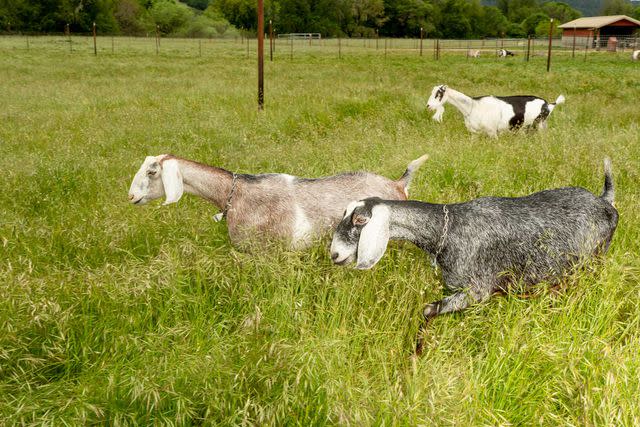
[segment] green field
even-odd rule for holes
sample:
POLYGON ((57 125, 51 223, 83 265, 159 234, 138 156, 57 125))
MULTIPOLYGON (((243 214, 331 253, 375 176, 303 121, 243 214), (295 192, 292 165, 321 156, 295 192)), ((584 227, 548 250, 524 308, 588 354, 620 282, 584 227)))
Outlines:
POLYGON ((278 45, 275 62, 266 64, 266 111, 256 111, 256 59, 237 41, 204 41, 201 57, 197 41, 164 41, 158 56, 152 40, 117 39, 113 54, 108 37, 102 40, 97 58, 86 41, 70 52, 63 38, 30 40, 16 37, 0 40, 0 425, 164 425, 511 425, 636 426, 640 424, 640 107, 640 67, 625 54, 590 53, 588 59, 557 56, 547 74, 544 57, 467 60, 463 55, 419 56, 413 51, 393 50, 386 55, 372 47, 345 46, 340 60, 334 47, 296 47, 295 55, 278 45), (224 225, 211 220, 217 209, 190 195, 174 205, 134 207, 127 203, 128 185, 146 155, 173 154, 244 173, 281 172, 310 177, 363 169, 398 178, 412 158, 431 155, 413 183, 412 198, 440 203, 463 201, 484 195, 517 196, 548 188, 576 185, 601 193, 604 155, 612 157, 620 222, 608 254, 567 279, 564 293, 541 292, 536 298, 496 297, 463 313, 439 317, 429 325, 424 356, 417 361, 410 357, 424 304, 442 298, 442 282, 424 253, 410 244, 395 243, 371 272, 333 266, 327 254, 328 238, 299 253, 277 249, 253 255, 233 250, 224 225), (460 114, 448 105, 442 125, 432 121, 424 105, 433 85, 443 82, 467 94, 536 94, 552 101, 562 92, 568 101, 553 112, 546 133, 506 134, 496 139, 467 133, 460 114))

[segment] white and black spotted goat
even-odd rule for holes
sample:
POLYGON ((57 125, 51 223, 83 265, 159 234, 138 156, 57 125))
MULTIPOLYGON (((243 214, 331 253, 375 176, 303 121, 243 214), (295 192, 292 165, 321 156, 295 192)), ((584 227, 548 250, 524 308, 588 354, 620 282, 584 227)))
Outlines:
POLYGON ((449 102, 462 113, 467 129, 472 132, 483 132, 495 137, 503 130, 516 130, 523 127, 527 128, 542 129, 546 128, 546 122, 550 114, 558 104, 562 104, 566 100, 561 94, 554 103, 549 103, 543 99, 535 96, 509 96, 505 97, 491 96, 470 97, 445 85, 439 85, 434 87, 427 103, 428 108, 437 112, 432 116, 434 120, 441 122, 444 111, 444 105, 449 102))
POLYGON ((506 49, 500 49, 497 51, 497 55, 500 57, 516 56, 515 55, 515 53, 506 49))
POLYGON ((426 322, 439 314, 464 310, 469 304, 486 300, 495 292, 528 292, 539 282, 556 283, 582 260, 607 250, 617 225, 618 214, 613 205, 614 191, 610 161, 605 159, 604 189, 599 198, 584 188, 572 187, 548 190, 517 198, 483 197, 465 203, 449 204, 433 204, 416 201, 391 201, 372 198, 350 203, 335 231, 331 246, 331 257, 334 263, 342 265, 355 261, 357 269, 370 269, 379 261, 385 252, 390 239, 410 241, 428 253, 441 269, 445 287, 453 293, 439 301, 426 305, 423 314, 426 322))
POLYGON ((224 169, 207 165, 170 155, 147 156, 134 177, 129 192, 129 201, 133 204, 141 204, 166 196, 165 205, 178 202, 184 192, 202 197, 223 211, 218 218, 226 217, 231 241, 235 245, 249 248, 251 243, 277 240, 296 248, 302 248, 312 243, 316 237, 328 232, 340 221, 343 210, 351 200, 374 196, 404 201, 408 196, 408 188, 414 173, 429 156, 423 156, 411 162, 402 177, 395 181, 379 175, 367 172, 354 172, 315 179, 300 178, 285 174, 235 174, 224 169))

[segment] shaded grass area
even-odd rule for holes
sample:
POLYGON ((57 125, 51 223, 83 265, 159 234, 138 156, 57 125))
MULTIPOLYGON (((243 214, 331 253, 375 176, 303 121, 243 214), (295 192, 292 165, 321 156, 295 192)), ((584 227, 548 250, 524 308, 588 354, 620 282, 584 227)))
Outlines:
POLYGON ((543 59, 501 61, 445 56, 441 61, 398 54, 385 57, 354 49, 340 61, 331 53, 311 50, 288 61, 284 52, 266 67, 266 112, 257 114, 255 63, 231 44, 209 48, 216 54, 202 57, 126 53, 97 56, 40 49, 14 49, 2 44, 0 75, 4 108, 0 112, 0 253, 0 420, 7 424, 152 424, 289 424, 584 425, 637 425, 640 421, 640 368, 639 213, 639 70, 636 64, 603 53, 584 61, 558 58, 547 75, 543 59), (253 256, 232 249, 223 224, 211 221, 216 209, 194 197, 184 197, 177 206, 135 208, 126 204, 127 185, 145 156, 167 152, 242 172, 283 172, 303 176, 317 176, 361 168, 398 178, 409 161, 427 152, 431 157, 413 182, 412 197, 426 201, 455 202, 486 195, 516 196, 551 187, 578 185, 599 193, 603 183, 602 158, 608 154, 613 160, 620 223, 608 255, 566 280, 567 290, 559 294, 543 292, 537 298, 499 297, 460 314, 438 318, 428 329, 425 355, 418 362, 410 358, 423 304, 441 298, 442 283, 424 253, 408 244, 395 243, 373 271, 361 272, 332 266, 326 254, 326 240, 299 254, 278 249, 253 256), (568 101, 553 112, 547 133, 504 135, 497 139, 468 134, 458 113, 449 107, 440 126, 431 120, 424 104, 432 86, 443 82, 469 95, 533 93, 551 100, 564 93, 568 101))

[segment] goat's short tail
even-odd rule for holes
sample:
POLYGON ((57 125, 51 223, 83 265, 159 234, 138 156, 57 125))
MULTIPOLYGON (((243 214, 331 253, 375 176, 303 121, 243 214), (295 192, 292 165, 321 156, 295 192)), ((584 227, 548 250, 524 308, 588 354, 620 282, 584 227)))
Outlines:
POLYGON ((613 205, 614 201, 615 194, 613 181, 612 170, 612 164, 610 158, 605 157, 604 162, 604 168, 605 178, 603 191, 601 197, 603 199, 609 203, 613 205))
POLYGON ((414 160, 409 163, 406 170, 403 175, 399 178, 398 182, 402 185, 405 193, 408 198, 408 191, 414 172, 430 157, 426 154, 414 160))
POLYGON ((565 102, 565 98, 563 95, 559 95, 555 101, 556 102, 548 104, 549 112, 550 113, 555 109, 557 105, 563 104, 565 102))

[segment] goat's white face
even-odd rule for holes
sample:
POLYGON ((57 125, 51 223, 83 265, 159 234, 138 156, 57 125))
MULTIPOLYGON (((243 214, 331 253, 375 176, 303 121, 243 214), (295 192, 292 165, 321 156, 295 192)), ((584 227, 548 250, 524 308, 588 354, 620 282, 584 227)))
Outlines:
POLYGON ((165 204, 177 202, 180 198, 183 192, 182 177, 178 169, 177 160, 170 159, 160 162, 164 156, 147 156, 140 168, 134 177, 129 190, 129 201, 133 204, 144 204, 152 200, 157 199, 166 195, 165 204))
POLYGON ((446 85, 439 85, 434 87, 430 96, 427 102, 427 106, 429 110, 436 111, 433 117, 433 119, 439 122, 442 121, 442 116, 444 112, 444 104, 448 98, 447 87, 446 85))
POLYGON ((338 225, 334 233, 331 246, 331 257, 334 264, 343 265, 356 261, 355 269, 370 269, 380 260, 386 250, 389 238, 389 209, 385 206, 378 203, 379 199, 374 198, 356 202, 351 202, 346 209, 343 219, 338 225))

